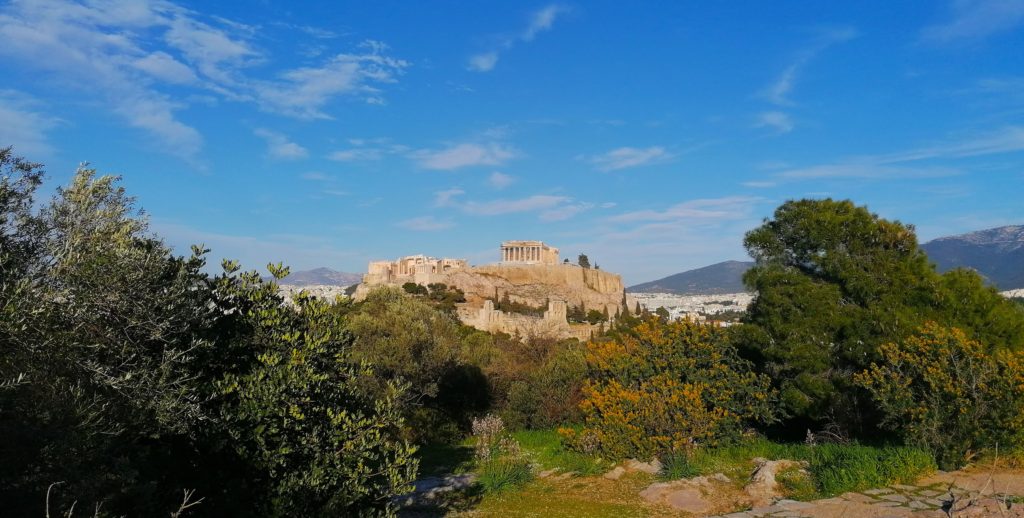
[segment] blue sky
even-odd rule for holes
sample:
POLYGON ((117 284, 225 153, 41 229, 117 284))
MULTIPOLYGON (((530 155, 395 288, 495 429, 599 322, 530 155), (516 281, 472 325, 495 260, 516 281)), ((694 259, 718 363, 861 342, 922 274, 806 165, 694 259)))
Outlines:
POLYGON ((248 269, 279 260, 301 269, 318 266, 361 272, 368 260, 418 253, 469 258, 473 263, 496 262, 502 239, 543 239, 572 257, 581 252, 632 284, 727 259, 743 259, 742 235, 788 198, 827 196, 852 199, 889 218, 915 224, 922 239, 1024 221, 1024 0, 957 0, 950 2, 599 2, 557 3, 471 2, 152 2, 40 0, 0 4, 0 143, 46 165, 53 184, 66 182, 80 161, 119 175, 149 214, 153 230, 183 252, 193 241, 213 248, 213 256, 239 258, 248 269))

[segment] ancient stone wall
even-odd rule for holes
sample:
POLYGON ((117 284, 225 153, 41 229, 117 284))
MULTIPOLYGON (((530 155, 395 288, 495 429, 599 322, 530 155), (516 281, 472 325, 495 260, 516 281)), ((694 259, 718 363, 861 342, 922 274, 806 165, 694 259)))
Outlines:
POLYGON ((576 338, 582 341, 588 340, 601 329, 601 325, 581 324, 569 324, 566 319, 566 307, 564 301, 551 301, 543 317, 538 317, 500 311, 495 309, 492 301, 486 300, 481 308, 463 306, 458 309, 458 316, 464 324, 492 333, 502 333, 523 338, 530 338, 534 337, 564 339, 569 338, 576 338))

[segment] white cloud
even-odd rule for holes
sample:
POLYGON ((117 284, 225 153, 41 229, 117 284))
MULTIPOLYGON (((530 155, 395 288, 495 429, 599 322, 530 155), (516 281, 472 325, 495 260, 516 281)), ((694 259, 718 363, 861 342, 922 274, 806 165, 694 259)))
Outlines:
POLYGON ((381 159, 382 155, 381 150, 373 148, 353 148, 351 149, 341 150, 330 153, 327 158, 331 160, 344 162, 361 161, 369 161, 381 159))
POLYGON ((483 202, 469 201, 459 205, 462 210, 470 214, 490 216, 514 213, 531 212, 539 212, 551 209, 564 203, 571 201, 570 197, 553 195, 534 195, 525 198, 515 199, 500 199, 483 202))
POLYGON ((558 15, 567 12, 567 8, 559 5, 548 5, 533 14, 528 26, 519 37, 526 42, 532 41, 539 33, 547 31, 551 29, 558 15))
POLYGON ((771 129, 778 134, 784 134, 793 130, 794 125, 790 117, 787 113, 779 111, 768 111, 759 114, 755 126, 759 128, 766 127, 771 129))
POLYGON ((496 189, 503 189, 512 184, 515 180, 512 176, 496 171, 488 177, 488 181, 491 186, 496 189))
POLYGON ((1024 1, 1018 0, 957 0, 950 3, 951 19, 943 23, 926 27, 921 31, 921 40, 933 43, 948 43, 953 41, 979 39, 1012 29, 1024 22, 1024 1))
POLYGON ((410 64, 406 61, 385 56, 387 46, 377 41, 366 41, 361 44, 362 54, 339 54, 317 67, 302 67, 283 72, 277 81, 257 83, 255 90, 260 106, 267 110, 301 118, 320 119, 331 119, 323 109, 329 101, 338 96, 353 96, 375 104, 383 103, 380 89, 375 85, 396 82, 398 77, 410 64))
POLYGON ((466 193, 460 187, 446 190, 435 192, 434 201, 434 206, 453 208, 468 214, 480 216, 492 216, 519 213, 535 213, 541 221, 558 221, 565 220, 594 207, 593 203, 575 201, 568 196, 539 194, 522 198, 508 199, 498 199, 483 201, 464 201, 460 198, 466 193))
POLYGON ((397 226, 411 230, 418 231, 438 231, 447 229, 453 227, 455 224, 448 220, 439 220, 431 216, 422 216, 401 221, 396 224, 397 226))
POLYGON ((538 218, 543 221, 562 221, 573 217, 594 207, 594 203, 583 203, 569 204, 542 212, 538 218))
POLYGON ((312 181, 330 181, 334 179, 330 176, 321 172, 312 171, 303 174, 301 178, 312 181))
POLYGON ((417 162, 419 166, 426 169, 443 170, 452 170, 466 167, 479 166, 493 166, 500 165, 515 156, 515 152, 510 147, 497 143, 478 144, 474 143, 460 143, 438 150, 420 150, 412 154, 412 158, 417 162))
POLYGON ((191 84, 197 82, 198 78, 191 68, 177 60, 165 52, 158 51, 149 54, 132 62, 132 66, 148 74, 156 79, 169 83, 178 84, 191 84))
POLYGON ((621 147, 600 155, 590 158, 590 162, 596 165, 600 171, 609 171, 656 164, 666 162, 675 156, 659 145, 645 148, 621 147))
POLYGON ((498 53, 494 51, 474 55, 469 58, 468 68, 471 70, 481 72, 486 72, 491 70, 495 67, 499 57, 498 53))
POLYGON ((884 163, 894 163, 937 158, 959 158, 1024 151, 1024 126, 1007 126, 985 134, 974 135, 963 137, 958 140, 951 140, 940 144, 877 157, 878 161, 884 163))
POLYGON ((615 216, 609 217, 608 221, 621 223, 632 222, 663 222, 674 221, 695 223, 701 221, 719 221, 746 218, 755 205, 763 201, 762 197, 740 196, 730 196, 718 198, 689 200, 672 206, 664 210, 654 210, 648 209, 623 213, 615 216))
POLYGON ((1024 127, 1008 126, 992 132, 967 136, 957 140, 948 140, 939 144, 886 154, 859 156, 836 162, 805 167, 789 168, 778 173, 776 177, 790 180, 832 178, 895 179, 933 178, 960 175, 963 171, 959 168, 950 166, 914 165, 904 165, 939 159, 950 160, 1024 151, 1024 127))
POLYGON ((308 157, 308 151, 300 145, 290 140, 283 134, 262 128, 258 128, 253 131, 255 135, 266 140, 268 147, 268 153, 271 157, 283 159, 300 159, 308 157))
POLYGON ((447 207, 455 205, 455 198, 465 193, 461 188, 453 188, 448 190, 440 191, 435 193, 434 205, 438 207, 447 207))
POLYGON ((247 68, 268 60, 250 39, 260 34, 255 28, 213 16, 203 22, 200 14, 167 1, 141 2, 111 0, 80 3, 67 0, 13 1, 0 8, 0 59, 19 63, 29 70, 45 72, 69 92, 84 93, 101 100, 108 109, 134 127, 145 129, 158 147, 193 162, 204 146, 199 131, 180 119, 178 113, 190 103, 211 93, 231 101, 254 102, 266 110, 302 118, 328 118, 327 104, 335 98, 350 97, 370 102, 382 102, 381 85, 393 83, 408 63, 386 56, 386 47, 374 41, 363 42, 360 52, 338 54, 319 65, 282 71, 275 80, 256 79, 245 74, 247 68), (165 88, 171 85, 195 90, 174 98, 165 88))
POLYGON ((901 179, 932 178, 953 176, 959 174, 959 170, 943 167, 901 167, 887 166, 876 163, 847 163, 843 164, 827 164, 787 170, 777 174, 779 178, 795 180, 804 179, 849 178, 874 179, 901 179))
MULTIPOLYGON (((333 240, 324 237, 298 234, 277 234, 253 236, 220 233, 206 229, 199 229, 177 223, 155 220, 152 224, 153 230, 163 238, 180 253, 187 253, 191 244, 203 244, 211 249, 210 265, 218 265, 221 258, 238 259, 245 269, 256 269, 262 271, 268 263, 283 262, 295 269, 303 269, 328 265, 337 268, 343 263, 351 264, 354 268, 356 254, 351 251, 351 247, 338 247, 333 240)), ((204 222, 204 227, 209 227, 209 222, 204 222)))
POLYGON ((16 155, 28 157, 31 161, 35 157, 50 156, 53 152, 53 148, 47 136, 47 131, 51 129, 57 124, 57 120, 38 111, 38 102, 30 97, 14 91, 6 90, 0 90, 0 147, 13 146, 16 155))
POLYGON ((777 182, 771 181, 747 181, 740 184, 750 188, 769 188, 777 186, 777 182))
POLYGON ((789 95, 795 86, 800 74, 805 66, 820 53, 832 45, 850 40, 857 36, 857 32, 854 28, 844 27, 822 31, 813 43, 798 54, 797 58, 783 70, 779 77, 762 91, 762 95, 773 104, 784 106, 793 104, 789 97, 789 95))
POLYGON ((528 24, 521 32, 513 37, 502 38, 499 45, 500 49, 474 54, 469 58, 467 66, 469 70, 480 72, 487 72, 494 69, 499 59, 501 50, 508 50, 521 42, 532 42, 538 34, 551 30, 558 16, 570 10, 565 6, 554 4, 550 4, 531 14, 528 24))

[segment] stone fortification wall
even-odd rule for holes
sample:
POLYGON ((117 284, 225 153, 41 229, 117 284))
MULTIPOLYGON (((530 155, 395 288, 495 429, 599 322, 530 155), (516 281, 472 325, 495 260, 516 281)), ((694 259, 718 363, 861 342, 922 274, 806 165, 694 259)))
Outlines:
POLYGON ((499 311, 495 309, 492 301, 486 300, 480 308, 463 306, 458 309, 458 317, 465 324, 490 333, 502 333, 523 338, 539 337, 564 339, 574 337, 584 342, 600 331, 600 325, 580 324, 569 324, 566 319, 566 304, 562 301, 551 301, 543 317, 538 317, 499 311))

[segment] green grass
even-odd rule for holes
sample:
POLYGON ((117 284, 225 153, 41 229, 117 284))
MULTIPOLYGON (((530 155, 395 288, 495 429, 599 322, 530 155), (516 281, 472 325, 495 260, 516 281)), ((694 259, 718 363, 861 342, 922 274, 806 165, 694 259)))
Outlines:
POLYGON ((840 445, 827 444, 814 447, 809 454, 810 471, 814 476, 821 493, 826 496, 832 496, 849 491, 859 491, 876 487, 882 487, 897 483, 911 483, 921 476, 936 469, 935 460, 930 454, 920 449, 907 447, 875 447, 855 445, 840 445))
POLYGON ((492 493, 521 487, 534 478, 532 468, 528 460, 524 459, 504 457, 500 457, 482 463, 478 469, 478 477, 477 482, 485 493, 492 493))
POLYGON ((456 445, 446 444, 431 444, 420 446, 416 454, 420 461, 419 472, 419 477, 449 474, 462 474, 473 470, 473 448, 466 443, 456 445))
POLYGON ((812 446, 800 443, 778 443, 758 438, 736 444, 713 448, 699 449, 686 457, 679 456, 666 458, 666 470, 660 476, 664 479, 688 478, 694 476, 722 473, 737 481, 747 480, 753 468, 752 459, 758 457, 774 460, 785 459, 807 461, 810 477, 788 472, 780 479, 789 497, 803 500, 890 485, 894 483, 909 483, 936 469, 932 456, 921 449, 906 447, 877 447, 852 444, 827 444, 812 446))
POLYGON ((561 436, 554 430, 524 430, 512 433, 513 438, 517 440, 524 451, 543 469, 559 468, 563 472, 573 471, 584 476, 601 474, 610 469, 611 463, 594 456, 566 450, 561 441, 561 436))

